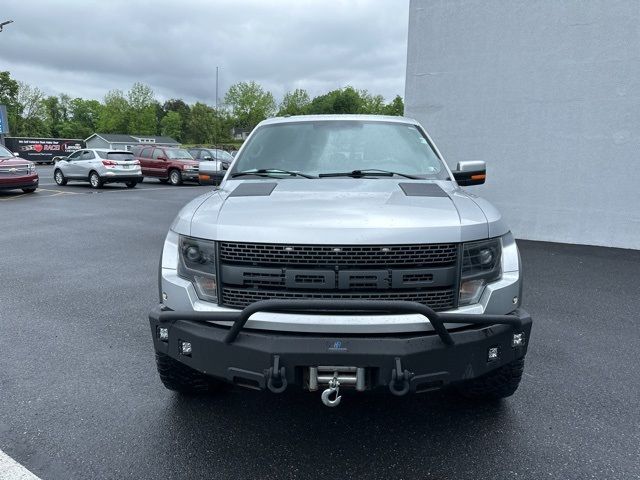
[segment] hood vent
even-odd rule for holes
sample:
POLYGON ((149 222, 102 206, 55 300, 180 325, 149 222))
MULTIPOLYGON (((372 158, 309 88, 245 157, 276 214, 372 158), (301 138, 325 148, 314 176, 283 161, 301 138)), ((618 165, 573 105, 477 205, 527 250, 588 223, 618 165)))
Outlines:
POLYGON ((407 196, 436 197, 448 197, 445 191, 438 185, 434 183, 428 183, 422 182, 420 183, 400 183, 398 184, 405 194, 407 196))
POLYGON ((247 196, 269 196, 276 187, 278 183, 252 182, 247 183, 242 183, 235 188, 228 197, 247 196))

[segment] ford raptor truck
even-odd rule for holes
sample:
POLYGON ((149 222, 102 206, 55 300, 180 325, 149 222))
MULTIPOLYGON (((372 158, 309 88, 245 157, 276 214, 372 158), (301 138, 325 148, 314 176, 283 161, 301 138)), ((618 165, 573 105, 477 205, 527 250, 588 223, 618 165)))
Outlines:
POLYGON ((460 162, 452 172, 426 131, 415 120, 399 117, 357 115, 323 115, 273 118, 261 122, 249 136, 218 187, 188 203, 173 221, 164 243, 158 275, 159 303, 149 316, 159 375, 166 388, 184 393, 212 390, 226 383, 277 393, 293 387, 319 393, 325 406, 338 406, 345 388, 362 393, 382 388, 397 396, 446 388, 476 400, 494 400, 513 395, 521 379, 533 320, 522 308, 522 266, 516 242, 496 209, 490 203, 460 188, 485 183, 486 167, 483 161, 460 162))

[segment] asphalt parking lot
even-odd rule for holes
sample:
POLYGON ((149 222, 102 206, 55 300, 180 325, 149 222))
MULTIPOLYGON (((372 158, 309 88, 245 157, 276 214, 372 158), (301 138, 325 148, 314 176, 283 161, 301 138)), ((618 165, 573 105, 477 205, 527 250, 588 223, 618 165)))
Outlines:
POLYGON ((194 186, 172 187, 152 181, 130 190, 115 184, 96 192, 86 184, 54 185, 50 167, 39 167, 42 187, 34 194, 0 193, 2 259, 0 268, 0 449, 44 479, 99 478, 430 478, 625 479, 640 478, 640 341, 640 252, 635 251, 531 242, 520 242, 525 268, 524 306, 535 319, 523 384, 514 396, 496 405, 473 405, 445 393, 398 398, 387 395, 348 396, 336 410, 323 407, 318 394, 288 391, 280 395, 233 389, 221 395, 181 397, 164 389, 156 375, 147 316, 156 299, 156 271, 160 249, 169 224, 182 205, 211 187, 194 186))

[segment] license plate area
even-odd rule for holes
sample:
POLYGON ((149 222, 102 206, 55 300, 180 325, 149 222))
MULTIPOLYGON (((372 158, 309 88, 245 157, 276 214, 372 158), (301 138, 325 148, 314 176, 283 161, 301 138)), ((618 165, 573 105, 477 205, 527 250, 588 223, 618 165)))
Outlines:
POLYGON ((313 391, 327 387, 333 378, 337 378, 341 388, 354 388, 358 391, 364 391, 366 388, 366 369, 362 367, 348 366, 313 366, 308 368, 308 390, 313 391))

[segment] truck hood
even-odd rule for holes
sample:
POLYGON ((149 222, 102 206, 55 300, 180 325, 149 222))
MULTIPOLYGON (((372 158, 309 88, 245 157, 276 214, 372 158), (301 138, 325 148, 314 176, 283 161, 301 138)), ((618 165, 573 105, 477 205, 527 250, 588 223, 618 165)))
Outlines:
POLYGON ((321 179, 277 179, 226 181, 221 189, 195 200, 185 207, 171 227, 179 233, 216 240, 261 243, 341 244, 392 244, 458 242, 480 239, 505 234, 507 230, 497 210, 487 202, 467 193, 452 182, 444 181, 433 182, 382 178, 378 179, 325 178, 321 179), (400 184, 422 184, 437 184, 435 195, 408 195, 400 184), (248 194, 233 193, 241 185, 248 194))

